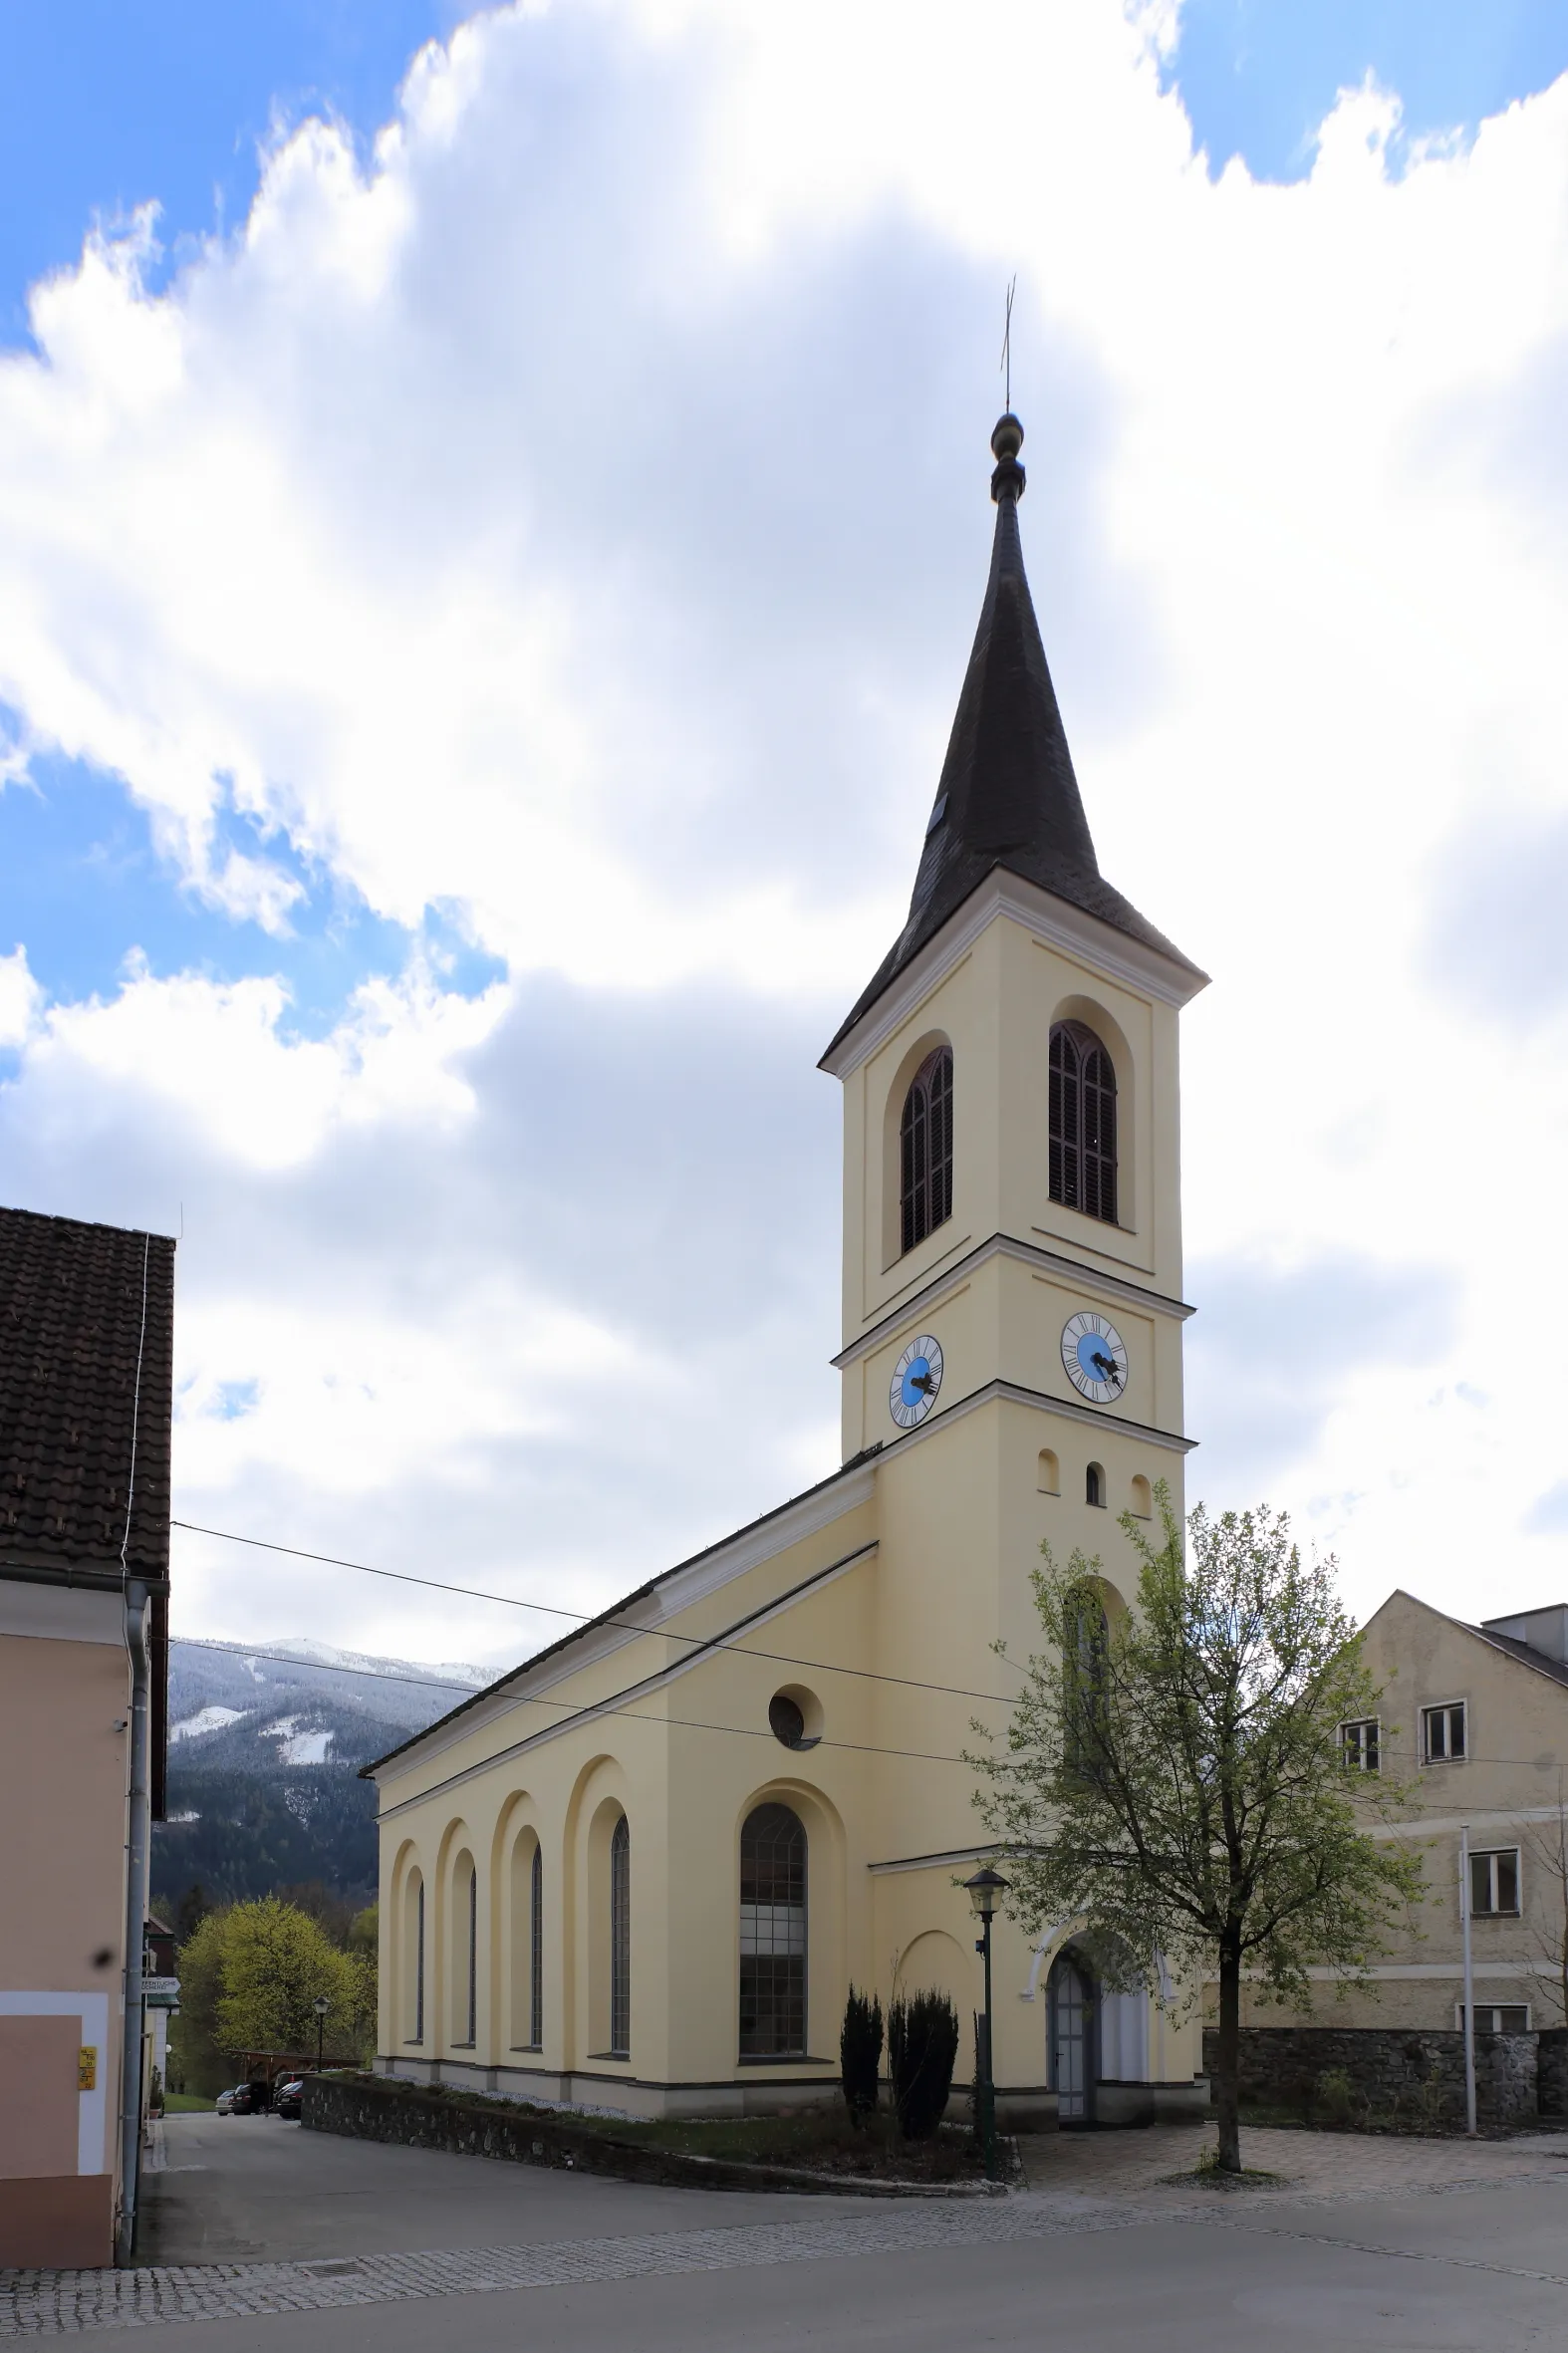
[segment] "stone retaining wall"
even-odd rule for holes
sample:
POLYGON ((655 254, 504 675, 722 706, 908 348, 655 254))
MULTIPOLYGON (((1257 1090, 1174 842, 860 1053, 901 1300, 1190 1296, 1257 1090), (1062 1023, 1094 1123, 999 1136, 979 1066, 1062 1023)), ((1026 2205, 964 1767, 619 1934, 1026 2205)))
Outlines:
POLYGON ((304 2128, 346 2136, 666 2185, 724 2190, 780 2190, 833 2195, 920 2197, 974 2194, 968 2183, 936 2186, 813 2173, 796 2168, 733 2162, 655 2149, 591 2130, 570 2116, 498 2101, 491 2103, 392 2078, 347 2073, 305 2077, 301 2120, 304 2128))
POLYGON ((1538 2112, 1542 2117, 1557 2118, 1568 2117, 1568 2027, 1543 2029, 1537 2034, 1538 2055, 1537 2096, 1538 2112))
MULTIPOLYGON (((1425 2129, 1462 2129, 1464 2121, 1464 2037, 1458 2030, 1309 2027, 1241 2028, 1240 2081, 1242 2102, 1295 2111, 1309 2121, 1396 2124, 1425 2129), (1337 2072, 1348 2078, 1352 2093, 1347 2107, 1341 2087, 1323 2080, 1337 2072)), ((1484 2126, 1509 2126, 1533 2120, 1537 2113, 1568 2113, 1568 2046, 1562 2029, 1548 2034, 1479 2034, 1475 2039, 1477 2122, 1484 2126), (1538 2111, 1541 2076, 1537 2044, 1553 2044, 1545 2072, 1551 2095, 1566 2106, 1538 2111)), ((1204 2065, 1212 2080, 1217 2052, 1217 2028, 1203 2029, 1204 2065)))

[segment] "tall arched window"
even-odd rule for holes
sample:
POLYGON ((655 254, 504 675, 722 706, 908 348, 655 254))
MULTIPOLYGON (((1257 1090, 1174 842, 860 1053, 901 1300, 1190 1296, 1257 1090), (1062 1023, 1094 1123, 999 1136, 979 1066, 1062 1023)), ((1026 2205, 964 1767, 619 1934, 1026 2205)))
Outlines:
POLYGON ((1101 1040, 1080 1021, 1055 1023, 1050 1035, 1049 1072, 1049 1195, 1052 1200, 1113 1224, 1118 1219, 1116 1079, 1111 1057, 1101 1040))
POLYGON ((930 1053, 916 1071, 906 1098, 901 1121, 901 1247, 906 1253, 950 1216, 952 1203, 952 1057, 950 1047, 943 1046, 930 1053))
POLYGON ((477 2011, 477 1876, 472 1857, 463 1852, 454 1864, 451 1897, 450 1982, 449 1998, 450 2020, 449 2030, 453 2048, 475 2047, 476 2041, 477 2011))
POLYGON ((536 2049, 542 2047, 543 1993, 542 1847, 535 1843, 530 1873, 529 2024, 529 2046, 536 2049))
POLYGON ((630 1835, 628 1820, 623 1813, 617 1821, 610 1847, 611 1902, 610 1909, 611 1943, 611 2057, 630 2058, 631 1974, 631 1902, 630 1835))
POLYGON ((753 1810, 742 1827, 740 1867, 740 2056, 745 2057, 804 2057, 806 2053, 806 1929, 807 1837, 799 1817, 784 1804, 768 1803, 753 1810))
POLYGON ((1071 1769, 1091 1779, 1103 1770, 1107 1729, 1108 1617, 1099 1594, 1092 1585, 1084 1584, 1073 1595, 1067 1629, 1069 1639, 1063 1664, 1066 1707, 1066 1761, 1071 1769))
POLYGON ((424 1962, 425 1929, 425 1901, 422 1874, 413 1872, 406 1896, 406 1940, 405 1953, 407 1992, 406 2023, 408 2040, 417 2044, 424 2039, 424 2009, 425 1987, 424 1962))

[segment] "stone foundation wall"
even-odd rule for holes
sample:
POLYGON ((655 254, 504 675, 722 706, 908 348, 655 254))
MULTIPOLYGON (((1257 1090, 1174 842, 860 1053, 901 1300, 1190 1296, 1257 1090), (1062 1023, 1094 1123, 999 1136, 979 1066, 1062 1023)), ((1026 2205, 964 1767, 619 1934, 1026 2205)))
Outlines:
MULTIPOLYGON (((1310 2121, 1396 2123, 1429 2129, 1463 2128, 1465 2103, 1463 2035, 1457 2031, 1308 2026, 1281 2028, 1243 2027, 1240 2038, 1240 2081, 1242 2102, 1294 2111, 1310 2121), (1349 2080, 1349 2100, 1341 2085, 1323 2078, 1341 2074, 1349 2080)), ((1552 2096, 1568 2101, 1568 2035, 1559 2029, 1550 2034, 1476 2035, 1475 2044, 1477 2122, 1486 2127, 1526 2123, 1537 2115, 1540 2078, 1537 2047, 1563 2035, 1564 2050, 1551 2052, 1547 2070, 1552 2096)), ((1217 2055, 1217 2028, 1204 2028, 1204 2063, 1211 2080, 1217 2055)))

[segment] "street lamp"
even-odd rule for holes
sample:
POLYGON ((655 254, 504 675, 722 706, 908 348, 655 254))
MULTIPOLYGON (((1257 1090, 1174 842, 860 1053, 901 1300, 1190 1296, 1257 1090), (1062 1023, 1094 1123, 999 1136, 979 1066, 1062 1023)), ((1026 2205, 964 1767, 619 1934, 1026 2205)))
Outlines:
POLYGON ((982 1928, 974 1950, 982 1956, 984 1976, 984 2006, 976 2054, 981 2130, 986 2177, 997 2179, 998 2169, 992 2053, 991 1923, 996 1910, 1011 1883, 987 1865, 964 1882, 973 1911, 982 1928))
POLYGON ((321 2073, 323 2061, 323 2044, 325 2019, 331 2007, 330 1999, 323 1993, 315 1998, 313 2006, 317 2022, 317 2072, 321 2073))

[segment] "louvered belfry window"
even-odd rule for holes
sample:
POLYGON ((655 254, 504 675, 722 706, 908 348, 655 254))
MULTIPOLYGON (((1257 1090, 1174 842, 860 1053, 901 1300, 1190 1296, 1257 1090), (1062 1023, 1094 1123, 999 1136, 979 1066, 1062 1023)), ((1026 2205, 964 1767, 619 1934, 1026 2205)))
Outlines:
POLYGON ((1097 1036, 1082 1023, 1071 1021, 1054 1024, 1050 1037, 1049 1076, 1049 1193, 1052 1200, 1113 1224, 1118 1220, 1116 1077, 1110 1054, 1097 1036))
POLYGON ((741 2057, 804 2057, 806 2049, 806 1899, 807 1843, 804 1826, 792 1809, 775 1802, 756 1807, 746 1820, 741 1833, 739 2049, 741 2057))
POLYGON ((906 1253, 950 1216, 952 1203, 952 1054, 945 1045, 928 1054, 912 1081, 903 1110, 901 1125, 901 1210, 902 1250, 906 1253))
POLYGON ((610 1847, 611 1885, 610 1925, 611 1929, 611 2057, 630 2057, 631 1978, 631 1903, 630 1830, 625 1814, 617 1820, 610 1847))

